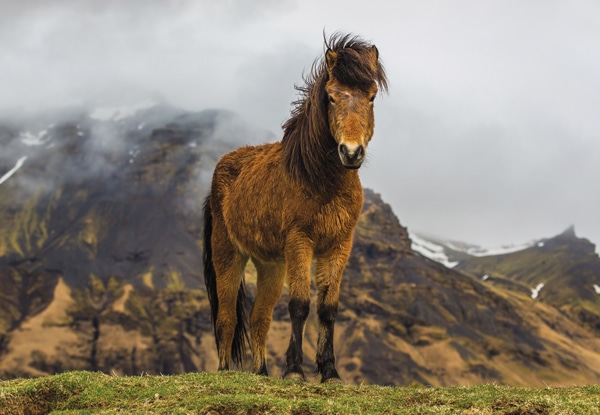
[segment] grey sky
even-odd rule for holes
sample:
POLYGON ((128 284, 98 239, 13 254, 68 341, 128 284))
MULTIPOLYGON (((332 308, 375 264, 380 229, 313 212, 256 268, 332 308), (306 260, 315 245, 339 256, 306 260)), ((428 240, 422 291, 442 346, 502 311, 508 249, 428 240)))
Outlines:
POLYGON ((290 102, 295 98, 294 83, 301 83, 301 75, 322 52, 322 31, 349 30, 377 44, 391 80, 390 94, 376 101, 376 133, 369 151, 369 162, 361 171, 364 184, 380 193, 391 204, 402 223, 410 229, 490 246, 551 236, 575 223, 577 233, 600 245, 600 193, 597 189, 600 176, 600 46, 600 3, 593 1, 332 1, 140 1, 12 1, 0 0, 0 108, 35 108, 79 102, 134 101, 148 92, 158 93, 173 104, 189 109, 230 108, 254 123, 280 133, 280 125, 289 116, 290 102))

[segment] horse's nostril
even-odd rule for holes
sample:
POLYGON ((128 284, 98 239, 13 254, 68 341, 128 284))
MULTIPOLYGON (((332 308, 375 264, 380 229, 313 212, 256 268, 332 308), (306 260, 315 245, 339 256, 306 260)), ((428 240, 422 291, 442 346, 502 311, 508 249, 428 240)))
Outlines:
POLYGON ((361 159, 364 155, 364 148, 361 144, 361 146, 359 146, 355 153, 355 157, 358 159, 361 159))
POLYGON ((344 144, 339 144, 338 149, 339 153, 345 156, 348 156, 348 149, 346 145, 344 144))

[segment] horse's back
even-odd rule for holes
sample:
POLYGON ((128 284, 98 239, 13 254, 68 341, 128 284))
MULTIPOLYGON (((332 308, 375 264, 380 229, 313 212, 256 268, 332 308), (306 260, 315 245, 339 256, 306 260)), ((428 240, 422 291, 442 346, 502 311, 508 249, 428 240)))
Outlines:
POLYGON ((237 192, 241 193, 251 191, 251 189, 240 189, 240 187, 249 184, 240 182, 254 181, 263 182, 268 181, 269 172, 277 165, 277 148, 279 143, 270 143, 257 146, 247 146, 241 147, 226 154, 219 160, 214 170, 211 191, 212 197, 221 197, 229 199, 231 195, 237 192))

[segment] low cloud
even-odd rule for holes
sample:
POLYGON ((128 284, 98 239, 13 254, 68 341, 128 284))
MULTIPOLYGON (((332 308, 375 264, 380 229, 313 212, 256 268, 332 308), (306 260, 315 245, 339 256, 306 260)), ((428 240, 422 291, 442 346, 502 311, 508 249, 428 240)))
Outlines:
MULTIPOLYGON (((52 3, 28 0, 20 2, 0 1, 0 112, 17 107, 30 109, 85 102, 95 105, 121 97, 126 90, 142 91, 189 110, 212 108, 232 109, 252 123, 271 130, 279 137, 295 96, 293 84, 302 82, 301 75, 322 52, 322 31, 350 30, 377 44, 391 80, 390 94, 376 101, 377 125, 367 164, 361 171, 364 184, 375 189, 391 202, 401 221, 412 229, 490 245, 549 236, 574 223, 579 234, 600 244, 596 164, 600 157, 600 119, 596 113, 600 105, 600 54, 598 47, 600 6, 594 1, 549 4, 540 0, 517 5, 501 0, 475 4, 471 2, 375 2, 366 8, 359 2, 273 1, 161 1, 105 2, 65 0, 52 3)), ((8 170, 21 155, 16 154, 6 166, 8 170)))

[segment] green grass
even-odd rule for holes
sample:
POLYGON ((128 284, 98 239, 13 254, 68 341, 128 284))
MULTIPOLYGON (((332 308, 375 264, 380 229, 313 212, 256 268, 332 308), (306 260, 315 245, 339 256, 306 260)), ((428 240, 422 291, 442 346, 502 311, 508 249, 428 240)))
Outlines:
POLYGON ((600 386, 531 388, 488 385, 465 387, 431 388, 328 385, 292 382, 240 372, 198 373, 175 376, 155 376, 121 377, 88 372, 71 372, 58 375, 33 379, 22 379, 0 382, 0 414, 147 414, 339 414, 576 414, 600 414, 600 386))

